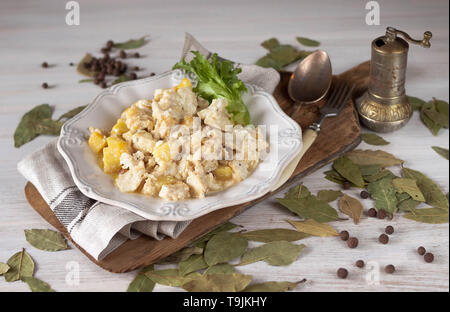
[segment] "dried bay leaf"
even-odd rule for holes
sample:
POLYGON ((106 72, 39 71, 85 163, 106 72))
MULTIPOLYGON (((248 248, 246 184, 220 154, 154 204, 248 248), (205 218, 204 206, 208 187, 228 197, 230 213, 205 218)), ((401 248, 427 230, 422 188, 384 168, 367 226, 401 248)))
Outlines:
POLYGON ((148 272, 155 270, 153 265, 149 265, 140 271, 129 285, 127 289, 127 292, 152 292, 154 288, 155 284, 155 282, 147 277, 147 276, 143 273, 148 272))
POLYGON ((72 118, 78 114, 87 107, 87 105, 83 105, 70 110, 59 117, 58 120, 67 120, 72 118))
POLYGON ((360 166, 365 165, 378 165, 383 167, 387 167, 397 165, 401 165, 404 161, 397 158, 391 154, 380 150, 354 150, 347 153, 346 156, 356 164, 360 166))
POLYGON ((392 184, 392 178, 384 178, 374 182, 369 183, 368 190, 372 197, 375 201, 375 207, 378 211, 382 209, 389 213, 395 213, 397 210, 397 201, 396 192, 392 184))
POLYGON ((239 266, 249 264, 260 261, 264 261, 270 265, 275 266, 287 266, 296 261, 300 253, 306 246, 302 244, 298 245, 285 241, 276 241, 274 242, 270 242, 260 246, 253 248, 249 250, 242 256, 239 266))
POLYGON ((273 68, 279 71, 280 71, 284 68, 283 67, 282 63, 278 61, 271 58, 270 56, 266 55, 257 60, 255 64, 262 67, 267 68, 273 68))
POLYGON ((302 57, 302 55, 299 50, 297 50, 294 46, 285 44, 283 45, 279 45, 273 48, 268 54, 269 57, 275 61, 280 63, 282 67, 286 66, 298 60, 302 57))
POLYGON ((372 133, 363 133, 361 136, 363 141, 368 144, 378 146, 387 145, 391 143, 385 140, 381 137, 376 134, 372 133))
POLYGON ((446 159, 449 160, 449 150, 441 147, 433 146, 432 145, 432 149, 437 153, 446 159))
POLYGON ((261 46, 270 51, 274 48, 280 45, 280 43, 277 38, 270 38, 261 43, 261 46))
POLYGON ((396 195, 398 203, 399 203, 408 199, 411 199, 411 196, 407 193, 397 193, 396 195))
POLYGON ((301 280, 303 281, 295 282, 278 282, 272 281, 266 282, 250 285, 242 291, 245 292, 283 292, 291 290, 293 290, 301 283, 305 282, 307 280, 301 280))
POLYGON ((276 38, 271 38, 260 44, 265 48, 269 50, 269 53, 257 60, 256 65, 268 68, 271 67, 279 71, 280 71, 286 66, 296 61, 305 57, 312 52, 299 50, 295 47, 291 45, 287 44, 280 44, 276 38))
POLYGON ((425 202, 425 199, 422 193, 417 185, 415 180, 414 179, 402 178, 397 178, 392 180, 393 185, 399 193, 406 193, 410 195, 412 199, 413 199, 420 202, 425 202))
POLYGON ((419 98, 411 96, 408 96, 409 102, 410 102, 412 106, 415 111, 420 111, 423 105, 426 105, 426 101, 423 100, 419 98))
POLYGON ((324 177, 328 180, 337 184, 343 185, 347 180, 339 174, 336 170, 332 169, 325 172, 323 173, 327 176, 324 177))
POLYGON ((92 60, 92 55, 91 55, 88 53, 87 53, 78 64, 76 68, 77 72, 82 75, 89 77, 94 77, 97 72, 89 70, 91 69, 84 66, 84 63, 90 63, 92 60))
POLYGON ((425 126, 431 131, 434 136, 437 136, 442 127, 443 126, 433 120, 433 119, 428 116, 434 114, 426 111, 432 111, 436 113, 437 113, 436 107, 433 101, 430 101, 423 105, 420 112, 420 117, 425 126))
POLYGON ((405 218, 415 221, 420 222, 434 224, 441 224, 449 222, 449 211, 444 209, 436 208, 424 208, 422 209, 416 209, 412 210, 404 215, 405 218))
POLYGON ((182 276, 178 269, 166 269, 162 270, 154 271, 153 270, 143 273, 143 274, 154 282, 158 284, 175 287, 180 287, 184 284, 201 275, 197 272, 182 276))
POLYGON ((203 254, 203 248, 199 247, 191 246, 193 247, 187 247, 180 250, 170 255, 158 262, 158 264, 178 263, 187 259, 192 255, 197 254, 203 254))
POLYGON ((303 221, 286 220, 290 223, 290 224, 294 226, 298 231, 306 233, 314 236, 325 237, 335 236, 339 235, 337 231, 331 226, 328 224, 324 223, 320 223, 314 220, 310 219, 303 221))
POLYGON ((345 179, 340 179, 335 177, 335 176, 328 174, 330 175, 326 175, 325 178, 330 181, 334 183, 342 185, 346 182, 345 179))
POLYGON ((449 103, 445 101, 434 98, 433 98, 436 110, 442 115, 446 118, 448 125, 449 115, 449 103))
POLYGON ((187 259, 183 261, 178 264, 180 274, 184 276, 195 271, 203 269, 208 267, 208 264, 206 263, 202 254, 196 254, 198 255, 193 255, 191 256, 187 259))
POLYGON ((440 126, 445 128, 449 128, 449 121, 448 116, 444 116, 446 115, 440 113, 435 109, 426 109, 424 110, 423 111, 424 115, 434 122, 433 123, 440 125, 440 126))
POLYGON ((264 242, 266 243, 276 241, 286 241, 290 242, 300 240, 304 238, 309 237, 310 235, 293 230, 287 229, 279 228, 277 229, 273 229, 257 230, 248 232, 244 232, 239 234, 240 235, 251 241, 264 242))
POLYGON ((318 41, 303 37, 296 37, 297 42, 305 46, 312 47, 318 47, 320 44, 320 42, 318 41))
POLYGON ((343 177, 347 180, 351 182, 355 185, 359 187, 363 187, 365 186, 365 182, 362 176, 360 168, 347 157, 343 156, 335 160, 333 164, 333 168, 343 177))
POLYGON ((438 185, 425 175, 418 171, 410 169, 405 167, 402 171, 402 177, 416 180, 417 185, 421 191, 425 198, 425 202, 431 206, 438 208, 449 210, 449 205, 448 200, 444 193, 441 190, 438 185))
POLYGON ((47 104, 43 104, 37 106, 31 110, 24 114, 15 131, 14 136, 14 146, 17 148, 30 141, 40 134, 36 131, 36 127, 42 120, 51 119, 52 113, 51 107, 47 104))
POLYGON ((301 183, 301 184, 298 185, 289 189, 286 193, 284 197, 286 199, 300 199, 305 198, 311 195, 311 194, 308 188, 301 183))
POLYGON ((25 236, 27 241, 34 247, 41 250, 50 251, 57 251, 69 249, 66 240, 62 234, 58 232, 52 230, 46 229, 32 229, 30 230, 25 230, 25 236))
POLYGON ((7 264, 10 268, 5 274, 4 272, 4 277, 7 282, 13 282, 18 280, 24 277, 29 277, 33 276, 34 272, 34 262, 29 254, 23 248, 22 251, 18 252, 11 257, 7 262, 7 264))
POLYGON ((413 210, 421 203, 419 202, 414 200, 410 198, 410 199, 405 200, 400 202, 398 205, 398 209, 401 211, 408 212, 413 210))
POLYGON ((37 134, 49 135, 53 135, 55 136, 60 134, 60 131, 63 124, 63 122, 58 120, 46 119, 44 119, 35 124, 35 130, 37 134))
POLYGON ((291 199, 277 198, 278 202, 287 208, 291 211, 305 219, 313 219, 319 222, 327 222, 336 220, 339 218, 337 213, 335 209, 333 208, 325 201, 317 199, 315 196, 309 196, 302 199, 291 199))
POLYGON ((221 232, 229 231, 239 226, 231 222, 226 222, 210 232, 201 237, 191 244, 196 247, 201 247, 202 243, 209 241, 213 236, 221 232))
POLYGON ((235 273, 236 271, 233 265, 231 265, 227 263, 222 263, 224 264, 217 264, 213 266, 212 266, 205 270, 204 274, 215 274, 219 273, 224 274, 228 274, 235 273))
POLYGON ((30 276, 27 277, 25 276, 20 278, 22 279, 21 280, 26 283, 27 283, 29 287, 32 292, 55 292, 48 284, 34 277, 30 276))
POLYGON ((10 268, 10 266, 4 263, 0 262, 0 276, 7 272, 8 272, 8 271, 10 268))
POLYGON ((347 195, 344 195, 341 199, 339 203, 339 209, 344 213, 349 216, 353 219, 355 224, 358 224, 362 215, 363 211, 363 206, 360 201, 355 198, 351 197, 347 195))
POLYGON ((209 267, 210 266, 220 263, 224 263, 241 256, 246 250, 248 246, 248 241, 243 237, 234 233, 224 232, 220 232, 211 238, 208 242, 205 249, 204 254, 204 258, 209 267))
POLYGON ((190 292, 239 292, 246 288, 251 281, 253 276, 236 273, 228 274, 215 273, 217 274, 208 274, 197 276, 190 281, 184 284, 182 288, 190 292))
POLYGON ((363 175, 363 177, 374 175, 378 173, 382 170, 382 167, 379 165, 363 165, 358 167, 360 167, 361 174, 363 175))
POLYGON ((141 47, 145 45, 148 41, 146 41, 146 38, 149 36, 144 36, 138 39, 131 39, 127 41, 113 44, 113 47, 119 49, 136 49, 141 47))
POLYGON ((322 190, 317 193, 317 197, 320 201, 321 200, 328 202, 331 202, 335 200, 344 195, 341 191, 329 190, 322 190))
POLYGON ((396 178, 396 177, 389 169, 384 169, 373 175, 368 176, 364 176, 365 181, 369 182, 369 183, 378 181, 385 178, 393 180, 392 179, 396 178))

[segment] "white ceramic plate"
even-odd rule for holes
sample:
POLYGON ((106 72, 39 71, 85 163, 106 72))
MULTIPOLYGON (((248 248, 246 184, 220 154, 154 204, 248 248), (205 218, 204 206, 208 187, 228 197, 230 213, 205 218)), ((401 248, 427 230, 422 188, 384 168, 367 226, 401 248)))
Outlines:
POLYGON ((122 193, 115 187, 112 179, 102 171, 98 165, 96 157, 87 144, 89 134, 88 127, 93 126, 100 129, 111 129, 123 110, 139 99, 151 99, 155 89, 172 87, 178 84, 182 77, 178 71, 171 71, 153 77, 117 84, 99 94, 88 107, 75 117, 64 124, 58 143, 58 149, 66 161, 76 185, 82 193, 91 198, 129 210, 148 219, 158 221, 180 221, 193 219, 218 209, 247 202, 260 197, 270 191, 271 187, 275 185, 283 171, 290 162, 300 151, 302 147, 302 136, 300 126, 282 111, 274 98, 269 94, 252 85, 247 85, 249 92, 244 95, 243 99, 249 110, 253 125, 266 125, 267 138, 270 145, 270 151, 268 155, 248 178, 234 186, 201 199, 192 199, 176 202, 170 202, 144 195, 131 193, 122 193), (270 126, 278 126, 278 132, 270 132, 270 126))

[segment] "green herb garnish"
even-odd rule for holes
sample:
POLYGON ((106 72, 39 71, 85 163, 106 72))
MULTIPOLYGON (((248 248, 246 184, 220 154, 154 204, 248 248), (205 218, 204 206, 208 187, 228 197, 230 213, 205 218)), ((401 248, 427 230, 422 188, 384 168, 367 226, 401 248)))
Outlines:
POLYGON ((232 116, 233 122, 244 125, 250 124, 250 116, 247 108, 242 99, 242 92, 248 91, 244 84, 237 76, 241 72, 241 68, 235 66, 233 62, 225 60, 218 60, 217 54, 212 55, 209 62, 207 58, 196 51, 191 51, 195 56, 188 64, 184 59, 173 66, 173 69, 181 69, 193 73, 197 76, 198 82, 194 90, 198 95, 210 102, 214 99, 223 98, 228 101, 227 110, 232 116))

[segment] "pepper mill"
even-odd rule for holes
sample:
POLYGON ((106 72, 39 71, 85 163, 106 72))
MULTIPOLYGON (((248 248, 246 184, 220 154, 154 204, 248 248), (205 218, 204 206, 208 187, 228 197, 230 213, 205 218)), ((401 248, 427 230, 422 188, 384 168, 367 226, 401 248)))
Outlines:
POLYGON ((422 40, 414 40, 406 33, 391 27, 387 27, 385 36, 379 37, 372 41, 372 45, 370 69, 370 80, 368 89, 361 102, 357 106, 361 121, 368 128, 377 132, 390 132, 398 129, 404 126, 412 116, 413 110, 405 93, 405 76, 407 65, 407 58, 409 46, 408 42, 420 45, 425 48, 430 48, 431 32, 426 31, 422 40), (397 36, 401 35, 404 39, 397 36))

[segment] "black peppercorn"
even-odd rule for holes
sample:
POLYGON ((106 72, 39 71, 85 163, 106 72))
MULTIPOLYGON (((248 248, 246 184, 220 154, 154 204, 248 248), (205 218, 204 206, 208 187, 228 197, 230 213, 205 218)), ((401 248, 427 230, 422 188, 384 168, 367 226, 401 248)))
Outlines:
POLYGON ((369 218, 370 217, 377 217, 377 212, 375 208, 370 208, 368 211, 369 218))
POLYGON ((362 268, 366 265, 365 264, 363 260, 357 260, 356 263, 355 263, 358 268, 362 268))
POLYGON ((344 190, 349 190, 351 188, 352 184, 350 182, 346 181, 343 183, 343 186, 344 190))
POLYGON ((341 231, 339 235, 340 235, 340 237, 343 241, 347 241, 349 237, 349 232, 344 230, 345 231, 341 231))
POLYGON ((369 193, 366 191, 361 191, 360 196, 361 198, 366 199, 370 197, 370 193, 369 193))
POLYGON ((392 235, 394 233, 394 229, 393 227, 389 225, 389 227, 388 225, 385 229, 385 233, 389 235, 392 235))
POLYGON ((385 268, 385 272, 389 274, 391 274, 395 272, 395 267, 391 264, 387 265, 385 268))
POLYGON ((378 239, 380 243, 385 244, 387 244, 389 242, 389 238, 386 234, 382 234, 378 237, 380 238, 378 239))
POLYGON ((355 248, 357 247, 359 242, 357 238, 356 237, 352 237, 348 239, 347 244, 349 248, 355 248))
POLYGON ((337 271, 337 276, 342 279, 343 279, 347 278, 348 274, 348 271, 344 268, 339 268, 337 271))
POLYGON ((426 252, 426 249, 422 246, 420 246, 417 250, 418 254, 423 256, 426 252))
POLYGON ((426 253, 424 256, 424 258, 425 262, 430 263, 434 261, 434 255, 431 253, 426 253))

